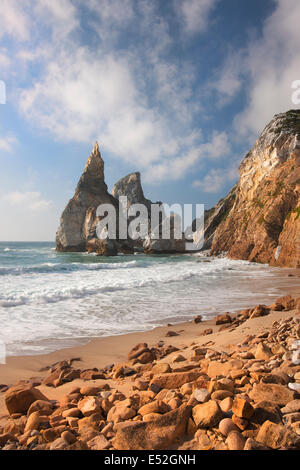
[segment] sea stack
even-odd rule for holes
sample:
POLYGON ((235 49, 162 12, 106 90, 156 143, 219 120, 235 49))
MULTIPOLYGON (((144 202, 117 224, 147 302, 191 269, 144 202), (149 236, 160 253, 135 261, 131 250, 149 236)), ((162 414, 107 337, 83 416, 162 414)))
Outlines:
POLYGON ((107 186, 104 179, 104 163, 100 153, 98 143, 96 142, 85 166, 84 171, 78 183, 74 196, 68 203, 62 214, 59 227, 56 236, 56 247, 57 251, 70 252, 79 252, 86 251, 89 245, 96 237, 96 226, 98 222, 96 215, 96 209, 101 204, 111 203, 117 208, 119 203, 113 196, 108 193, 107 186))
POLYGON ((134 172, 120 179, 114 186, 112 191, 112 195, 118 200, 121 196, 127 196, 128 208, 133 204, 142 204, 147 207, 149 215, 150 214, 152 202, 145 198, 141 182, 141 176, 139 172, 134 172))

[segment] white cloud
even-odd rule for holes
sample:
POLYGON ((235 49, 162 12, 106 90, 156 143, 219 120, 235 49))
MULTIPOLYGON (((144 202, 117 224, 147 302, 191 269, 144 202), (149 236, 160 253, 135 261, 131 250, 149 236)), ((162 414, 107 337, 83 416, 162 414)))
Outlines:
POLYGON ((223 106, 232 100, 241 89, 243 85, 242 77, 243 73, 241 66, 244 60, 244 51, 233 51, 231 50, 221 68, 216 73, 216 77, 208 84, 208 88, 210 91, 217 92, 217 102, 219 106, 223 106))
MULTIPOLYGON (((213 153, 209 148, 217 146, 217 138, 213 135, 211 142, 205 142, 192 126, 193 119, 202 106, 193 89, 196 78, 193 65, 186 61, 171 59, 167 54, 174 41, 170 34, 168 20, 160 14, 158 3, 150 0, 92 0, 88 2, 65 0, 31 0, 30 5, 35 14, 34 19, 28 16, 28 1, 24 0, 23 21, 32 33, 28 44, 16 47, 14 58, 14 69, 22 70, 23 77, 35 70, 34 81, 31 75, 27 87, 22 89, 18 98, 19 111, 32 125, 50 132, 53 137, 65 142, 92 142, 98 139, 103 150, 122 160, 148 172, 149 179, 152 171, 159 173, 159 178, 176 179, 195 164, 197 160, 213 153), (135 40, 126 44, 126 50, 116 44, 130 23, 135 24, 135 40), (93 41, 89 45, 83 40, 82 18, 93 41), (172 173, 167 171, 168 166, 175 169, 172 173)), ((181 4, 187 28, 194 29, 189 11, 194 12, 193 18, 197 18, 197 28, 202 31, 217 0, 195 2, 184 0, 181 4)))
POLYGON ((11 63, 11 59, 8 54, 7 50, 3 48, 0 48, 0 65, 1 71, 10 67, 11 63))
POLYGON ((31 211, 35 212, 39 212, 48 210, 52 205, 52 201, 47 200, 43 198, 39 192, 22 192, 16 191, 12 192, 2 195, 0 199, 9 205, 14 207, 18 207, 22 208, 26 212, 31 211))
POLYGON ((55 41, 59 41, 65 38, 79 26, 79 21, 77 17, 77 9, 70 0, 35 0, 36 2, 34 13, 38 16, 39 20, 51 27, 52 33, 52 37, 55 41))
MULTIPOLYGON (((8 152, 12 152, 14 144, 16 144, 17 141, 15 137, 11 136, 6 136, 8 137, 0 137, 0 153, 1 151, 8 152)), ((0 155, 1 157, 1 152, 0 155)))
POLYGON ((179 15, 182 19, 185 31, 188 33, 203 33, 208 29, 209 25, 209 18, 212 11, 219 0, 176 0, 175 4, 175 8, 179 15))
POLYGON ((155 46, 161 34, 165 40, 165 48, 168 43, 167 25, 161 20, 158 24, 158 36, 149 35, 150 19, 157 23, 156 14, 151 3, 145 0, 142 22, 145 26, 145 41, 141 47, 134 51, 130 49, 121 53, 112 48, 108 51, 101 46, 93 50, 67 42, 54 53, 40 77, 32 87, 26 89, 21 93, 19 103, 21 112, 31 121, 40 127, 48 130, 59 139, 66 141, 91 142, 98 139, 103 148, 124 161, 146 168, 155 163, 180 160, 182 154, 197 152, 196 132, 191 128, 192 117, 200 108, 193 98, 190 85, 194 79, 191 67, 168 62, 163 56, 162 44, 155 46), (148 100, 147 87, 152 86, 152 101, 148 100), (149 17, 145 16, 148 11, 149 17))
POLYGON ((220 77, 213 85, 219 96, 219 104, 225 104, 236 96, 242 86, 246 94, 248 102, 243 111, 236 116, 234 125, 236 134, 252 142, 272 118, 274 114, 286 111, 296 106, 292 102, 292 92, 291 85, 294 80, 300 79, 300 37, 299 32, 300 2, 296 0, 276 0, 275 8, 270 16, 265 20, 261 37, 251 40, 245 48, 238 51, 230 52, 219 72, 220 77))
POLYGON ((195 180, 193 183, 193 187, 196 188, 201 189, 203 192, 212 194, 217 193, 224 189, 225 185, 229 183, 235 183, 238 179, 238 173, 237 166, 233 166, 223 169, 212 169, 204 176, 203 180, 195 180))
POLYGON ((299 28, 300 4, 298 0, 277 0, 277 7, 275 11, 265 22, 262 39, 252 44, 249 49, 246 65, 249 72, 249 106, 236 119, 236 127, 244 134, 251 134, 256 135, 266 125, 273 115, 295 107, 292 101, 292 91, 291 86, 293 81, 300 78, 300 41, 299 28))
POLYGON ((28 6, 28 0, 22 0, 22 2, 16 0, 1 0, 0 21, 0 38, 6 34, 18 40, 25 41, 29 39, 29 34, 30 32, 28 18, 23 8, 28 6))
POLYGON ((145 181, 153 183, 158 183, 165 179, 174 180, 180 179, 186 175, 198 163, 202 161, 216 160, 227 155, 230 150, 230 146, 227 135, 224 131, 220 133, 214 132, 210 141, 202 144, 195 145, 186 153, 171 159, 165 159, 160 163, 149 167, 146 172, 144 178, 145 181))
POLYGON ((8 193, 0 193, 0 204, 1 224, 0 239, 4 240, 23 241, 42 240, 46 241, 53 240, 59 214, 53 203, 42 196, 40 192, 30 191, 13 191, 8 193))
MULTIPOLYGON (((132 0, 88 0, 87 7, 97 14, 99 18, 107 23, 112 23, 117 24, 120 26, 134 18, 134 6, 132 0)), ((101 31, 98 32, 101 34, 101 31)))

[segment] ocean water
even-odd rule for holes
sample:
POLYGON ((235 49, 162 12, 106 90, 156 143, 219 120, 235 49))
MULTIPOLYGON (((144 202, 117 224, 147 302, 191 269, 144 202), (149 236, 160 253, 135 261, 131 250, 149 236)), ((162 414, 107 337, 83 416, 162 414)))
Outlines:
POLYGON ((271 303, 273 299, 285 293, 287 288, 299 285, 299 277, 288 277, 288 270, 275 268, 243 261, 235 261, 224 258, 211 258, 195 255, 147 256, 142 254, 104 258, 85 253, 56 253, 54 243, 20 243, 0 242, 0 340, 4 341, 8 355, 40 354, 86 342, 95 337, 147 330, 167 322, 174 323, 190 319, 199 313, 205 318, 213 317, 220 313, 245 308, 258 303, 271 303))

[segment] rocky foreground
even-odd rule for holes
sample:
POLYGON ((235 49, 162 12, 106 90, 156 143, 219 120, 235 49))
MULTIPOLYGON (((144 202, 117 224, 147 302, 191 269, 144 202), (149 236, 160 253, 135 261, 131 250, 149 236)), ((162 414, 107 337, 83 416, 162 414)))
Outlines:
MULTIPOLYGON (((138 344, 130 351, 126 362, 97 369, 82 370, 75 367, 80 358, 75 358, 52 365, 48 368, 42 381, 21 381, 9 389, 4 383, 0 388, 5 395, 5 403, 8 414, 0 419, 0 449, 5 450, 152 450, 160 449, 201 450, 245 450, 300 449, 300 299, 287 296, 279 299, 271 306, 260 305, 233 315, 225 314, 217 317, 215 322, 219 331, 234 332, 242 324, 245 330, 252 319, 274 314, 279 315, 270 328, 256 334, 241 337, 238 344, 219 349, 211 338, 212 328, 203 330, 198 344, 196 340, 179 348, 161 341, 151 348, 145 343, 138 344), (81 379, 81 386, 74 384, 67 394, 58 399, 49 399, 39 388, 49 387, 49 392, 77 379, 81 379)), ((180 334, 170 329, 167 334, 168 338, 180 334)), ((201 322, 201 315, 194 319, 195 327, 201 322)))

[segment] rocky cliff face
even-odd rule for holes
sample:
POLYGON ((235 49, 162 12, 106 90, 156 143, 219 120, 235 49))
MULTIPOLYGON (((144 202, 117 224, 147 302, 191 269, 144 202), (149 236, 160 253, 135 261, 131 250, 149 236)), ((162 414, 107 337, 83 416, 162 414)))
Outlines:
POLYGON ((112 191, 112 195, 118 200, 121 196, 127 196, 128 208, 133 204, 141 204, 145 205, 150 213, 151 207, 152 202, 145 198, 142 187, 141 182, 141 176, 139 172, 135 172, 126 176, 118 181, 114 186, 112 191))
POLYGON ((58 231, 56 237, 56 247, 58 251, 86 251, 90 242, 96 237, 96 226, 98 222, 96 215, 96 209, 100 204, 109 203, 113 204, 117 208, 119 203, 113 196, 108 193, 104 178, 104 163, 101 156, 97 141, 92 152, 88 159, 82 175, 78 183, 74 196, 68 203, 62 214, 58 231))
MULTIPOLYGON (((270 264, 276 266, 300 267, 300 110, 294 110, 282 114, 276 115, 264 130, 252 149, 245 157, 239 168, 240 180, 236 186, 225 199, 228 208, 220 215, 220 220, 215 221, 218 206, 212 211, 211 220, 217 226, 213 234, 212 254, 217 254, 226 250, 231 258, 242 259, 270 264), (231 201, 228 205, 228 196, 231 201)), ((220 201, 219 208, 224 206, 224 202, 220 201)))

